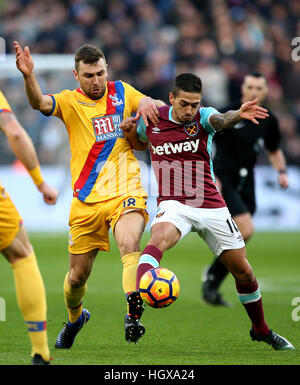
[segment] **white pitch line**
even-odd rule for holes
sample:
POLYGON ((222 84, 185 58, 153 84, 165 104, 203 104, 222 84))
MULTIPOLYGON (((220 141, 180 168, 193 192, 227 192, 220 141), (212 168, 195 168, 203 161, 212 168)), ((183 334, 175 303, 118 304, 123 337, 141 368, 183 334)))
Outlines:
POLYGON ((258 283, 261 290, 267 292, 279 292, 294 293, 298 293, 300 296, 300 277, 296 276, 291 276, 287 277, 273 278, 268 277, 262 278, 257 278, 258 283))

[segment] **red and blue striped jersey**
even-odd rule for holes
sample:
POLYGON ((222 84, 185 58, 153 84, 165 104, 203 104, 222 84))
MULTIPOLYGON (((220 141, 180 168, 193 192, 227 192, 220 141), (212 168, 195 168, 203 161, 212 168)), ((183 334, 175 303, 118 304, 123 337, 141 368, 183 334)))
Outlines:
POLYGON ((129 85, 121 81, 108 81, 104 96, 97 100, 93 100, 86 96, 80 89, 62 91, 61 93, 50 95, 53 99, 53 109, 50 114, 59 117, 65 124, 69 137, 71 153, 71 159, 70 163, 73 195, 84 202, 98 202, 110 199, 114 197, 130 194, 137 196, 146 196, 146 192, 142 189, 139 164, 129 144, 120 128, 120 124, 123 119, 131 116, 137 110, 140 99, 145 96, 129 85))
POLYGON ((11 108, 7 100, 4 95, 1 91, 0 89, 0 113, 3 112, 12 112, 11 108))

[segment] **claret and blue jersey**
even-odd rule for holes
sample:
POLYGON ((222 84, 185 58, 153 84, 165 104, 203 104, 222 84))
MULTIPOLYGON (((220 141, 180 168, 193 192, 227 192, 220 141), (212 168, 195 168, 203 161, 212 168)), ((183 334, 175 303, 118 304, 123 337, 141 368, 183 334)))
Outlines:
POLYGON ((219 111, 211 107, 200 107, 192 122, 184 123, 175 122, 172 117, 172 107, 169 106, 159 107, 160 117, 157 127, 150 123, 147 128, 141 120, 137 130, 140 140, 149 142, 152 165, 158 182, 159 190, 159 196, 158 201, 174 199, 188 204, 189 200, 194 200, 196 194, 202 193, 202 200, 198 207, 207 208, 217 208, 227 206, 219 193, 215 185, 211 153, 213 136, 215 132, 209 121, 209 116, 219 111))

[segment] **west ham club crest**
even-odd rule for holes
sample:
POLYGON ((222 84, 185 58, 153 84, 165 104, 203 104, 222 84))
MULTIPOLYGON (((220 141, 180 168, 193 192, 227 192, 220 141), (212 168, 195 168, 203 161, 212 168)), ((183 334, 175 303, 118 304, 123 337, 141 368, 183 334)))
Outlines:
POLYGON ((185 132, 191 137, 193 137, 197 135, 199 131, 199 129, 198 122, 194 121, 189 123, 184 126, 185 132))

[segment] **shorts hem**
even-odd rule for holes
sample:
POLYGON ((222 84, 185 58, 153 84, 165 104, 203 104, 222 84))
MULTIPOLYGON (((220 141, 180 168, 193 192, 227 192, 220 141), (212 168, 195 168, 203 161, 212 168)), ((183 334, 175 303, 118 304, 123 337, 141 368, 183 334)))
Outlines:
POLYGON ((221 247, 218 249, 218 253, 215 253, 216 256, 219 257, 223 251, 230 250, 234 250, 241 249, 245 247, 245 242, 244 245, 237 245, 236 247, 232 246, 234 247, 221 247))
POLYGON ((71 251, 69 247, 68 249, 69 253, 76 255, 85 254, 94 250, 100 251, 104 251, 106 252, 110 251, 110 248, 104 247, 93 247, 91 248, 79 251, 78 250, 74 251, 71 251))
POLYGON ((0 246, 0 252, 6 249, 11 245, 15 238, 17 233, 11 238, 10 239, 10 240, 6 242, 1 245, 0 246))
POLYGON ((134 211, 140 212, 144 219, 144 230, 149 220, 149 214, 146 208, 142 207, 137 207, 135 208, 124 208, 124 209, 120 214, 118 218, 114 221, 110 223, 110 227, 111 227, 113 233, 114 233, 114 229, 118 221, 121 217, 121 216, 134 211))
POLYGON ((19 223, 18 227, 16 227, 15 231, 10 233, 12 234, 6 242, 2 242, 4 243, 0 246, 0 251, 4 250, 10 246, 16 237, 18 233, 22 227, 24 223, 19 221, 19 223))
POLYGON ((190 228, 188 231, 181 229, 175 222, 177 221, 170 219, 166 220, 159 220, 155 221, 153 220, 151 224, 151 229, 152 227, 152 226, 158 223, 170 223, 177 228, 181 235, 179 240, 183 239, 191 230, 190 228))

